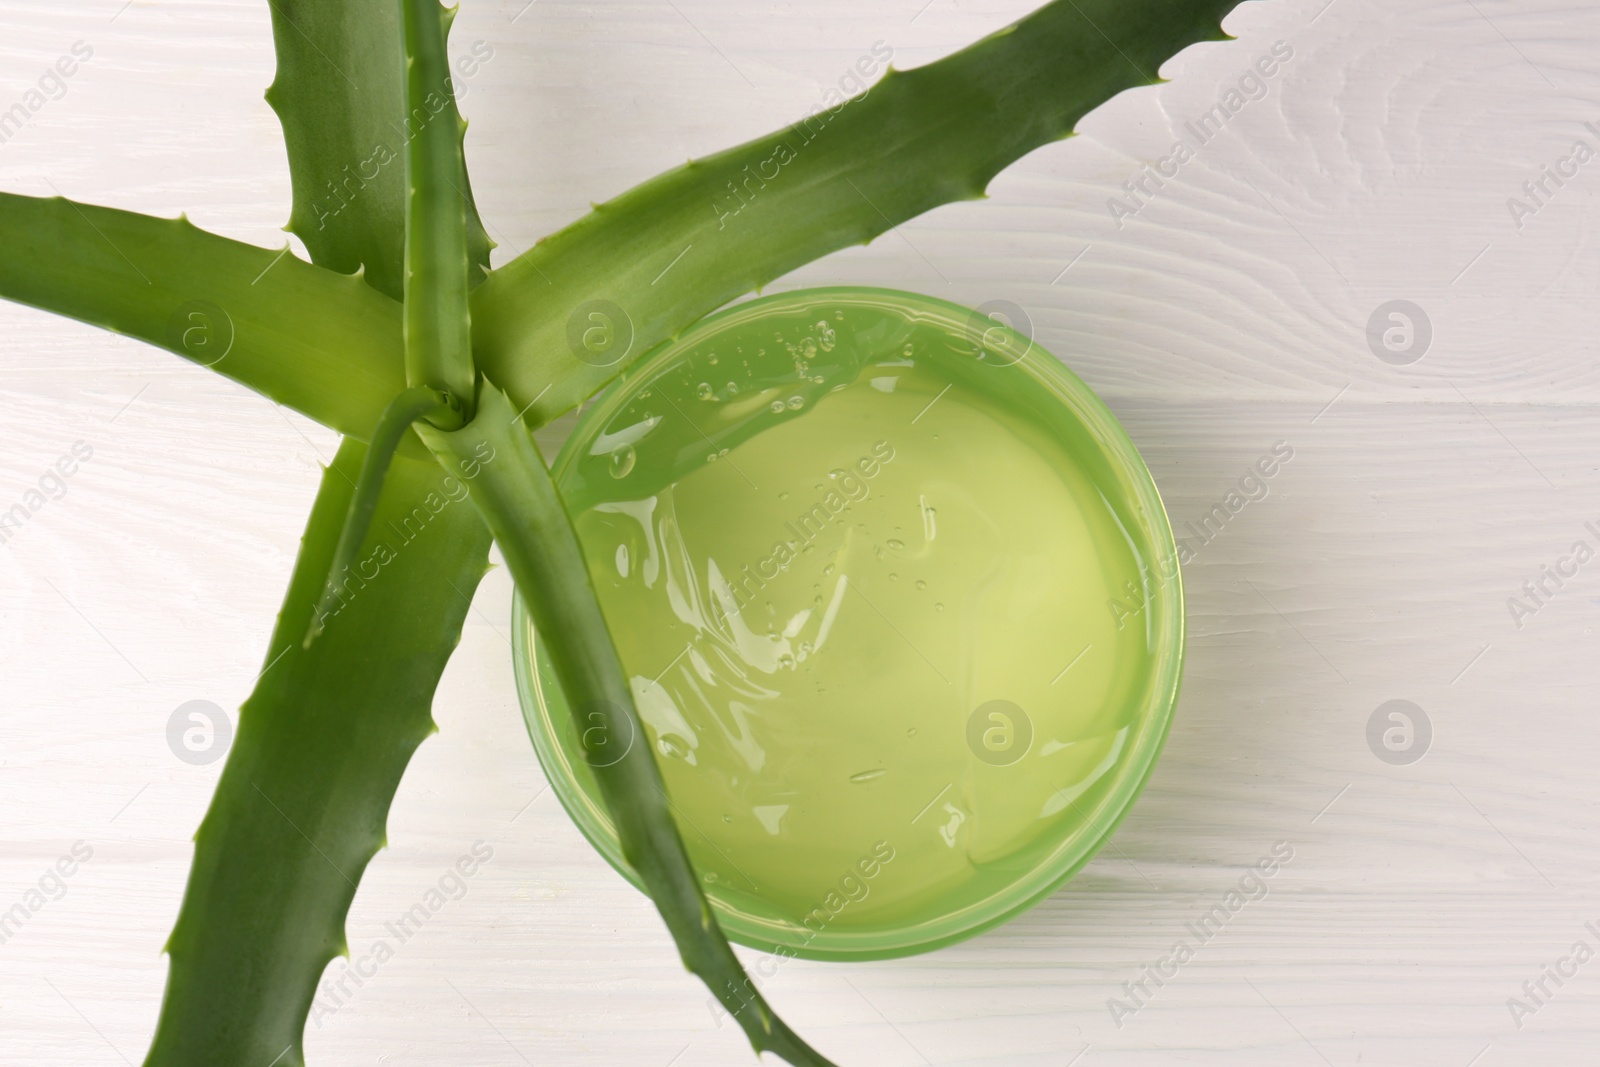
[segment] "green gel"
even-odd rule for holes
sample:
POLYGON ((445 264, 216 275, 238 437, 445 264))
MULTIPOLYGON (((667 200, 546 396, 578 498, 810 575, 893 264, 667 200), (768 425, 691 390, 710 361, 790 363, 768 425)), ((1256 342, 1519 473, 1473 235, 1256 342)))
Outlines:
MULTIPOLYGON (((897 955, 963 937, 1027 906, 1081 865, 1135 795, 1167 725, 1181 646, 1181 604, 1166 523, 1142 465, 1098 402, 1075 411, 1051 385, 1087 390, 1023 337, 925 297, 854 290, 793 294, 734 309, 658 353, 591 411, 558 462, 558 474, 625 669, 681 831, 731 938, 820 957, 897 955)), ((583 759, 600 760, 561 712, 530 720, 558 792, 593 839, 608 829, 583 759)), ((555 698, 546 672, 535 705, 555 698)))

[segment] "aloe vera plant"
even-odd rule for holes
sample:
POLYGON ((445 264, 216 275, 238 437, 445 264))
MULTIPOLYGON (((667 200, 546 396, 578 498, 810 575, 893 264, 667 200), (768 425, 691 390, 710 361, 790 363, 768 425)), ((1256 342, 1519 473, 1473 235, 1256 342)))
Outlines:
MULTIPOLYGON (((344 946, 343 923, 363 870, 382 843, 389 804, 413 750, 434 729, 428 707, 495 539, 548 642, 554 669, 576 715, 603 740, 644 734, 569 518, 530 432, 604 387, 641 355, 724 303, 830 251, 865 241, 938 204, 980 197, 992 176, 1034 147, 1069 136, 1083 113, 1121 90, 1152 82, 1161 62, 1193 42, 1224 39, 1219 22, 1233 0, 1056 0, 1011 27, 932 65, 889 73, 866 93, 757 140, 667 172, 614 199, 496 270, 472 196, 445 49, 451 15, 432 0, 277 0, 271 5, 279 72, 266 96, 282 120, 295 196, 288 228, 303 240, 312 262, 204 232, 188 223, 65 201, 0 194, 0 295, 145 340, 217 371, 346 435, 322 482, 266 658, 197 841, 187 891, 167 949, 172 966, 148 1065, 302 1064, 302 1035, 318 978, 344 946), (575 312, 603 300, 624 316, 633 344, 616 361, 584 360, 569 339, 575 312), (383 548, 365 535, 374 521, 402 521, 421 507, 434 517, 406 551, 363 568, 383 548), (429 506, 464 483, 475 509, 429 506), (357 164, 380 151, 405 158, 369 174, 357 164), (755 174, 761 195, 721 209, 755 174), (219 318, 226 318, 226 359, 214 351, 219 318)), ((649 746, 634 745, 621 758, 592 760, 627 859, 648 889, 685 963, 735 1016, 754 1047, 798 1064, 828 1063, 779 1019, 743 972, 700 888, 649 746)))

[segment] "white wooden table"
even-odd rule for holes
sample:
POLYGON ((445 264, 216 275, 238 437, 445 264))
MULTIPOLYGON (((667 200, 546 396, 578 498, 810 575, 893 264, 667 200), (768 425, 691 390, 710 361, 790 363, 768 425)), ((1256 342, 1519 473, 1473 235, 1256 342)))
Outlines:
MULTIPOLYGON (((1582 941, 1600 950, 1596 857, 1600 563, 1590 562, 1517 620, 1506 603, 1600 526, 1598 161, 1533 205, 1521 190, 1600 125, 1600 9, 1550 0, 1300 0, 1246 4, 1225 23, 1239 41, 1193 47, 1163 68, 1171 84, 1123 95, 995 181, 989 200, 938 209, 869 246, 825 258, 774 287, 854 282, 920 290, 972 305, 1005 298, 1029 310, 1041 339, 1104 396, 1141 447, 1179 528, 1209 512, 1259 455, 1286 441, 1295 457, 1185 570, 1191 631, 1186 682, 1172 738, 1147 790, 1109 848, 1054 898, 1002 929, 924 957, 851 967, 789 961, 766 986, 777 1008, 825 1051, 851 1064, 1592 1065, 1600 1029, 1600 962, 1587 962, 1520 1019, 1507 1006, 1582 941), (1106 204, 1280 40, 1294 52, 1247 105, 1130 218, 1106 204), (1281 840, 1294 858, 1136 1012, 1116 1020, 1107 1006, 1281 840), (1419 305, 1433 334, 1419 361, 1391 366, 1368 345, 1368 317, 1392 299, 1419 305), (1394 698, 1422 708, 1433 735, 1420 762, 1386 763, 1368 746, 1368 720, 1394 698)), ((221 767, 178 761, 165 740, 172 709, 193 698, 235 709, 253 680, 333 434, 168 354, 28 309, 0 304, 0 508, 8 507, 80 439, 94 454, 0 554, 0 907, 9 908, 78 840, 93 854, 0 950, 0 1063, 33 1065, 138 1062, 153 1028, 193 834, 221 767)), ((435 705, 441 732, 418 751, 350 917, 349 942, 360 951, 478 840, 494 848, 481 873, 367 984, 308 1031, 313 1064, 744 1064, 750 1051, 681 968, 652 908, 593 853, 547 791, 522 726, 508 659, 509 580, 502 569, 486 579, 435 705)), ((493 47, 464 101, 479 204, 505 258, 641 178, 798 117, 878 40, 906 67, 935 58, 1026 13, 1027 0, 577 3, 476 0, 465 5, 453 43, 493 47)), ((253 0, 1 1, 0 110, 81 40, 94 55, 0 152, 0 188, 175 215, 258 245, 281 245, 290 189, 278 125, 261 96, 273 73, 267 5, 253 0)))

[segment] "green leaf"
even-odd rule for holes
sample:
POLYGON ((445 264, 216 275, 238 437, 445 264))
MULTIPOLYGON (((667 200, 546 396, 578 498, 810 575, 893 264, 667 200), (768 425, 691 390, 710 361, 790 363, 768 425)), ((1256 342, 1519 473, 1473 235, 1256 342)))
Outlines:
POLYGON ((644 352, 715 308, 833 250, 862 243, 937 205, 982 196, 990 179, 1013 161, 1043 144, 1069 136, 1082 115, 1124 89, 1154 82, 1159 64, 1193 42, 1224 39, 1219 20, 1238 0, 1058 0, 1007 28, 937 63, 888 75, 861 97, 750 143, 671 170, 613 199, 493 273, 473 294, 474 340, 481 371, 501 384, 519 407, 538 399, 527 418, 538 426, 587 397, 644 352), (581 361, 575 341, 591 326, 600 348, 581 361))
MULTIPOLYGON (((362 269, 367 283, 396 301, 401 300, 404 227, 404 158, 406 145, 426 116, 408 116, 403 98, 403 40, 399 4, 393 0, 270 0, 278 65, 277 76, 266 97, 280 118, 288 152, 294 202, 288 228, 305 242, 314 262, 346 274, 362 269)), ((464 185, 470 263, 487 268, 490 243, 478 218, 468 186, 464 185)))
POLYGON ((389 471, 360 560, 341 587, 342 603, 309 651, 300 643, 330 564, 365 448, 347 439, 324 477, 256 690, 240 709, 237 733, 212 803, 196 835, 195 857, 178 922, 166 947, 172 963, 148 1067, 217 1067, 229 1065, 300 1067, 303 1029, 318 981, 331 958, 346 950, 343 921, 367 863, 384 843, 387 809, 413 750, 435 729, 429 710, 436 683, 455 645, 476 584, 484 571, 489 535, 456 479, 448 479, 435 463, 397 459, 389 471))
POLYGON ((406 106, 417 125, 407 145, 404 291, 405 355, 408 384, 440 391, 462 406, 449 428, 471 419, 476 376, 472 355, 468 301, 470 275, 465 223, 463 140, 465 126, 458 114, 450 81, 445 39, 451 16, 434 0, 402 0, 406 48, 406 106))
POLYGON ((553 667, 586 741, 595 739, 589 759, 613 820, 624 857, 642 879, 677 945, 686 967, 703 981, 736 1018, 757 1052, 772 1051, 792 1064, 825 1067, 829 1064, 773 1013, 746 974, 713 916, 672 816, 671 804, 593 588, 577 536, 534 440, 503 393, 486 380, 479 394, 477 417, 462 429, 449 433, 420 423, 416 430, 447 468, 469 478, 471 497, 493 533, 542 633, 546 633, 553 667))
POLYGON ((340 590, 369 533, 387 473, 402 439, 417 419, 447 413, 460 414, 449 407, 443 394, 425 386, 402 391, 388 407, 370 437, 344 525, 331 561, 328 578, 310 621, 303 643, 307 648, 322 630, 328 617, 341 607, 340 590))
POLYGON ((275 252, 207 233, 183 219, 167 220, 55 198, 41 199, 0 193, 0 232, 6 236, 0 255, 0 296, 153 343, 203 365, 343 433, 366 437, 391 397, 404 387, 399 305, 353 279, 310 265, 283 250, 275 252))

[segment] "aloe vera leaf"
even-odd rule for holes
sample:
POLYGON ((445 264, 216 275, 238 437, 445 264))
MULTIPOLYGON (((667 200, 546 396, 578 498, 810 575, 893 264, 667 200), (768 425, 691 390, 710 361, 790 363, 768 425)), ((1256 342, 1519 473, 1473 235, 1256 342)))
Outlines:
POLYGON ((476 376, 472 355, 468 301, 469 262, 465 222, 463 139, 466 127, 459 116, 450 83, 445 41, 451 16, 434 0, 402 0, 405 44, 405 110, 409 116, 423 116, 406 147, 406 179, 404 333, 407 380, 414 387, 432 387, 461 402, 463 410, 449 428, 470 420, 476 376))
POLYGON ((1219 22, 1238 0, 1058 0, 962 51, 918 69, 890 72, 862 97, 756 140, 668 171, 611 200, 494 272, 473 294, 474 336, 480 370, 502 385, 519 407, 533 401, 528 423, 539 426, 600 388, 639 355, 715 308, 829 252, 866 241, 939 204, 981 197, 992 176, 1030 150, 1070 135, 1083 114, 1126 88, 1153 83, 1160 63, 1193 42, 1226 39, 1219 22), (603 350, 581 362, 574 343, 591 323, 603 350))
POLYGON ((387 809, 413 750, 436 728, 428 710, 439 676, 457 641, 472 592, 485 570, 489 537, 481 519, 435 462, 396 459, 376 506, 374 531, 325 631, 308 651, 300 646, 307 619, 322 589, 365 447, 346 439, 322 482, 256 689, 240 709, 237 734, 209 810, 196 835, 195 857, 178 920, 167 946, 172 964, 148 1067, 216 1067, 223 1064, 300 1067, 303 1029, 318 981, 331 958, 345 950, 344 919, 367 862, 384 843, 387 809))
POLYGON ((308 264, 284 250, 275 252, 205 232, 184 219, 168 220, 56 198, 43 199, 0 193, 0 231, 6 238, 0 261, 0 296, 156 344, 211 369, 339 431, 366 437, 392 395, 404 388, 399 305, 349 277, 308 264))
POLYGON ((737 1019, 757 1052, 771 1051, 796 1066, 829 1064, 774 1014, 745 973, 714 918, 670 812, 670 802, 589 577, 577 536, 538 448, 508 398, 489 381, 482 382, 476 419, 452 433, 419 422, 417 432, 447 468, 469 478, 471 497, 493 534, 540 630, 548 635, 551 661, 585 739, 586 752, 614 821, 623 855, 643 881, 677 945, 685 966, 702 980, 737 1019))
MULTIPOLYGON (((366 283, 398 302, 403 296, 405 148, 423 117, 407 114, 404 99, 403 38, 400 7, 392 0, 270 0, 278 68, 266 98, 280 118, 288 153, 294 204, 288 229, 304 241, 313 261, 343 274, 363 270, 366 283)), ((466 205, 466 234, 470 263, 486 269, 491 242, 485 234, 463 174, 461 192, 466 205)), ((482 269, 469 274, 471 285, 481 280, 482 269)))
POLYGON ((357 564, 359 552, 370 529, 384 480, 402 438, 417 419, 450 410, 445 395, 426 387, 416 387, 402 392, 387 408, 371 436, 321 595, 316 604, 302 645, 308 648, 325 627, 326 621, 340 606, 341 583, 349 581, 349 569, 357 564))

